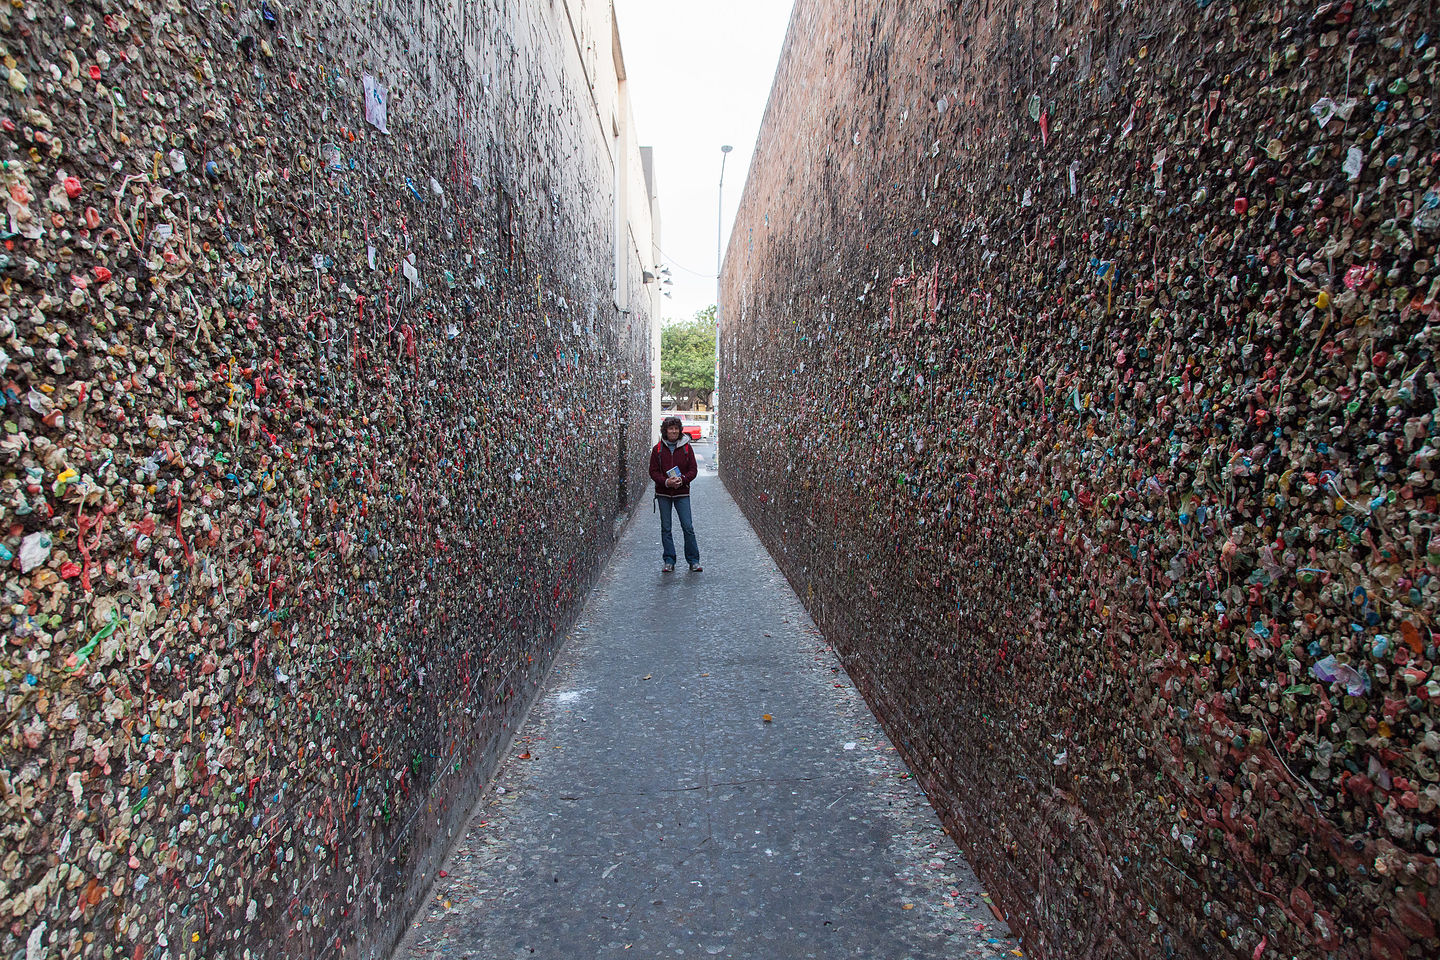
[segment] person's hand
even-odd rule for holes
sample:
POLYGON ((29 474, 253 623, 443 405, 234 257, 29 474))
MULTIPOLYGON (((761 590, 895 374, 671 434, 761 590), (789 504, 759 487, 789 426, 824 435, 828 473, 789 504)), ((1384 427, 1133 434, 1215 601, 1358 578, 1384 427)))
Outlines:
POLYGON ((681 485, 681 481, 679 479, 672 477, 668 477, 665 482, 667 487, 675 488, 681 485))

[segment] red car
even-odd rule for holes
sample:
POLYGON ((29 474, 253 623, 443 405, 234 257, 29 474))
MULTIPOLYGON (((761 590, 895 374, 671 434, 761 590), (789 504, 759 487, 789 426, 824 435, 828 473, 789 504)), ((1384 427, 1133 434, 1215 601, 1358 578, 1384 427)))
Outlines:
POLYGON ((704 424, 695 420, 688 416, 675 413, 671 413, 666 416, 680 416, 682 423, 682 431, 693 441, 699 441, 703 439, 705 434, 704 424))

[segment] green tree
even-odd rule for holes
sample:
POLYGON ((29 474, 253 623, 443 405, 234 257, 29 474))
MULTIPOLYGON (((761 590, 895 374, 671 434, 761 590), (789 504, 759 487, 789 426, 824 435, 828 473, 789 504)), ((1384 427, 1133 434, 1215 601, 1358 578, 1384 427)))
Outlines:
POLYGON ((697 312, 692 320, 684 321, 667 321, 662 329, 661 344, 661 380, 662 392, 674 396, 679 409, 694 409, 697 403, 707 402, 714 388, 715 338, 715 306, 711 305, 697 312))

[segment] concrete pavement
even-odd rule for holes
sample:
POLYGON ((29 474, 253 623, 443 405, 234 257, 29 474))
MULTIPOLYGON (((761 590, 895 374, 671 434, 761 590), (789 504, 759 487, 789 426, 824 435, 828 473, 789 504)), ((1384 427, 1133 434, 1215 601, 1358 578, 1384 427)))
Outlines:
POLYGON ((726 957, 731 958, 993 958, 1019 956, 1018 943, 987 909, 980 886, 792 591, 714 474, 712 447, 704 443, 693 500, 704 573, 661 574, 658 523, 647 499, 628 529, 518 738, 396 958, 726 957))

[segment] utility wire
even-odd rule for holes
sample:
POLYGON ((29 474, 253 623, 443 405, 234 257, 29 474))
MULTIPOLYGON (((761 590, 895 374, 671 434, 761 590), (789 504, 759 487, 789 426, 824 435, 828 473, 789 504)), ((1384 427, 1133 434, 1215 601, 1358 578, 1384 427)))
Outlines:
POLYGON ((704 273, 690 269, 677 261, 657 245, 656 248, 668 262, 685 272, 704 279, 715 280, 717 275, 713 274, 704 273))

